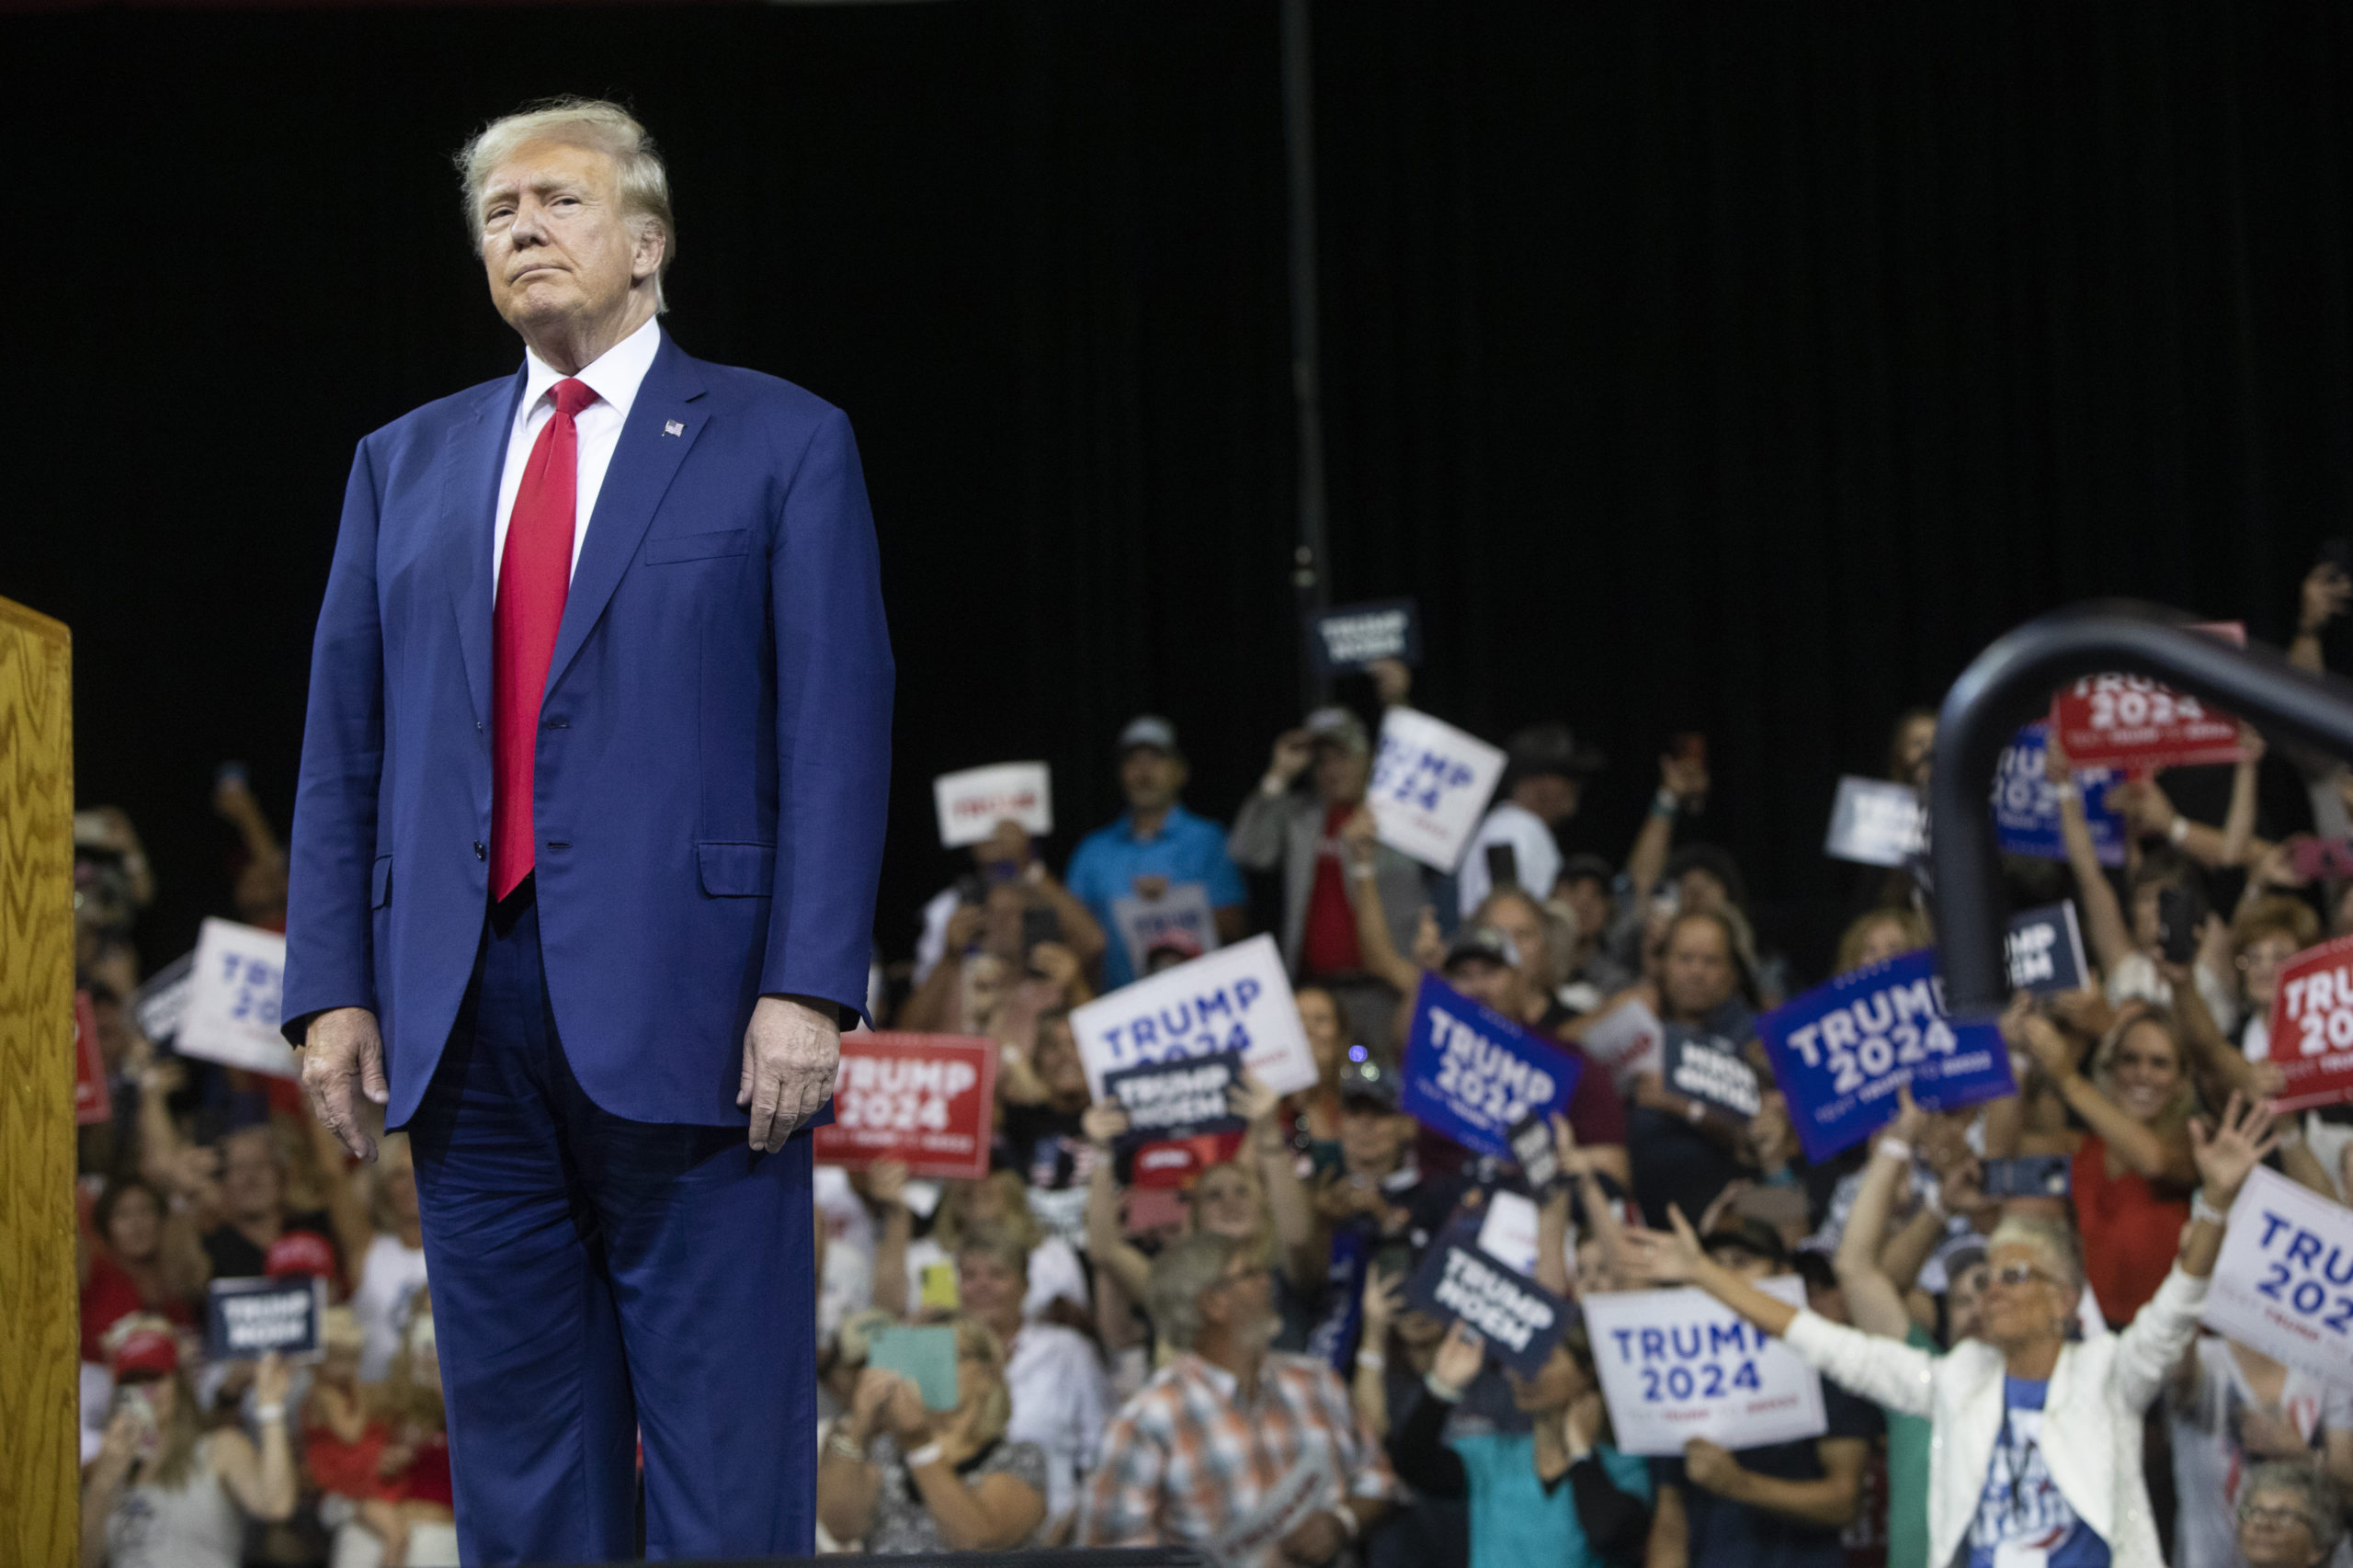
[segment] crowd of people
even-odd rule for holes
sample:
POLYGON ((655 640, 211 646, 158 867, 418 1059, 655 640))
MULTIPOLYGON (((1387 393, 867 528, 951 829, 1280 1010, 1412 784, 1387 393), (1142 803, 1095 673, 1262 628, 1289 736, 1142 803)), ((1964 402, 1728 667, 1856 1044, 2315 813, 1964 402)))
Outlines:
MULTIPOLYGON (((820 1546, 884 1553, 1195 1542, 1238 1564, 1740 1566, 2352 1568, 2353 1365, 2333 1381, 2201 1328, 2200 1315, 2234 1196, 2260 1164, 2340 1206, 2353 1191, 2353 1106, 2276 1115, 2268 1023, 2280 964, 2325 936, 2353 933, 2353 881, 2300 879, 2299 836, 2352 837, 2353 774, 2296 757, 2310 820, 2268 821, 2263 737, 2249 729, 2221 822, 2182 816, 2160 775, 2112 789, 2130 841, 2122 867, 2101 864, 2075 772, 2052 748, 2065 860, 2013 865, 2022 902, 2075 901, 2094 971, 2075 993, 2017 998, 2000 1020, 2018 1092, 1945 1114, 1915 1106, 1835 1158, 1809 1161, 1757 1039, 1758 1016, 1803 986, 1755 927, 1745 869, 1698 833, 1713 780, 1702 744, 1676 741, 1622 858, 1562 853, 1560 834, 1606 759, 1561 722, 1511 735, 1506 776, 1455 875, 1439 875, 1381 840, 1367 804, 1375 728, 1352 707, 1327 707, 1272 741, 1264 778, 1222 824, 1195 811, 1176 726, 1147 714, 1108 740, 1128 810, 1082 841, 1059 877, 1036 841, 1005 823, 915 918, 913 960, 876 970, 877 1026, 990 1039, 1001 1051, 988 1176, 932 1182, 894 1163, 817 1170, 820 1546), (1574 1304, 1612 1292, 1692 1285, 1784 1343, 1823 1377, 1823 1434, 1736 1451, 1699 1438, 1663 1457, 1620 1449, 1581 1319, 1537 1370, 1506 1365, 1471 1328, 1409 1305, 1404 1283, 1451 1221, 1508 1192, 1537 1209, 1534 1283, 1574 1304), (1124 1111, 1093 1097, 1070 1017, 1094 997, 1249 934, 1254 907, 1269 910, 1319 1080, 1288 1096, 1247 1079, 1233 1092, 1233 1124, 1173 1187, 1141 1168, 1124 1111), (1463 1148, 1400 1110, 1400 1058, 1425 975, 1518 1024, 1582 1067, 1552 1135, 1560 1178, 1531 1189, 1518 1165, 1463 1148), (1619 1048, 1633 1021, 1745 1045, 1764 1092, 1745 1121, 1676 1092, 1650 1056, 1619 1048), (1131 950, 1118 904, 1191 889, 1210 923, 1131 950), (1989 1195, 1987 1163, 2038 1155, 2065 1173, 2063 1191, 1989 1195), (908 1324, 943 1328, 936 1378, 883 1351, 908 1324), (2187 913, 2199 938, 2187 959, 2167 928, 2187 913)), ((178 1058, 146 1037, 133 933, 153 878, 130 822, 103 810, 77 818, 82 957, 114 1110, 82 1139, 85 1565, 454 1562, 449 1471, 413 1170, 397 1134, 363 1167, 304 1115, 289 1082, 178 1058), (330 1301, 317 1358, 206 1365, 198 1327, 209 1279, 313 1275, 330 1301)), ((1930 907, 1907 875, 1870 875, 1836 950, 1842 974, 1935 943, 1930 907)), ((240 919, 283 926, 284 855, 241 779, 216 795, 242 846, 232 885, 240 919)), ((2302 583, 2294 660, 2313 668, 2353 581, 2325 565, 2302 583)), ((1887 773, 1916 788, 1935 765, 1933 715, 1895 721, 1887 773)), ((1409 704, 1411 672, 1375 666, 1377 702, 1409 704)))

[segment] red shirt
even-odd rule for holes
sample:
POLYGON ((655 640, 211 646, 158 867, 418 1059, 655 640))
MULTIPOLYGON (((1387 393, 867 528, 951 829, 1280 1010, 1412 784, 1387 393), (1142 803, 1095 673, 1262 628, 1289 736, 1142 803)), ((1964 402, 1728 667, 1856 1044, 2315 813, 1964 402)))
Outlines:
POLYGON ((2107 1147, 2096 1134, 2086 1133, 2071 1165, 2071 1180, 2086 1279, 2109 1324, 2120 1329, 2155 1293, 2174 1264, 2182 1228, 2189 1219, 2189 1201, 2129 1170, 2112 1178, 2107 1173, 2107 1147))
POLYGON ((303 1435, 302 1456, 314 1485, 322 1492, 337 1494, 357 1500, 394 1496, 394 1490, 378 1475, 379 1463, 389 1437, 388 1427, 381 1421, 368 1422, 358 1440, 347 1444, 325 1424, 308 1425, 303 1435))
POLYGON ((413 1460, 405 1474, 404 1491, 405 1500, 453 1507, 454 1502, 448 1440, 445 1434, 436 1433, 417 1443, 413 1460))
POLYGON ((1313 886, 1302 928, 1300 971, 1303 977, 1359 971, 1362 968, 1354 912, 1348 897, 1337 832, 1358 808, 1351 804, 1335 804, 1328 809, 1319 846, 1313 886))
POLYGON ((80 1296, 81 1338, 80 1356, 85 1361, 104 1362, 108 1358, 102 1342, 106 1330, 124 1316, 144 1312, 159 1312, 176 1326, 193 1325, 194 1315, 188 1302, 173 1300, 152 1303, 145 1301, 133 1278, 101 1251, 93 1251, 88 1282, 80 1296))

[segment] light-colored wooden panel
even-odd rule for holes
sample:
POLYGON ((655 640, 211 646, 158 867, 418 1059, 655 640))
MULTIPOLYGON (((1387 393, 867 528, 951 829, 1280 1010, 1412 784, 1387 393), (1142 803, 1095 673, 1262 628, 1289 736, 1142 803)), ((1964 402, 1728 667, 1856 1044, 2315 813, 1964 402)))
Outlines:
POLYGON ((72 754, 70 637, 64 625, 0 598, 0 1562, 32 1568, 68 1568, 78 1557, 77 1303, 74 1245, 72 754))

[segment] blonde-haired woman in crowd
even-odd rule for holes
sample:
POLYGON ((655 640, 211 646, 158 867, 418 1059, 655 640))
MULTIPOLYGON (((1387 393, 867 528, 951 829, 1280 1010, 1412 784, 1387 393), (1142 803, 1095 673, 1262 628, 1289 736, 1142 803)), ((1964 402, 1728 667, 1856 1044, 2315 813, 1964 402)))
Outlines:
POLYGON ((120 1320, 108 1337, 117 1400, 98 1452, 85 1472, 81 1513, 81 1568, 239 1568, 247 1520, 283 1521, 295 1510, 298 1485, 288 1427, 289 1369, 276 1354, 262 1358, 255 1373, 258 1441, 233 1426, 207 1431, 193 1387, 180 1361, 173 1327, 159 1316, 138 1314, 120 1320))
POLYGON ((958 1399, 952 1411, 927 1410, 915 1383, 898 1373, 870 1366, 859 1374, 850 1410, 836 1425, 823 1449, 817 1485, 819 1520, 836 1540, 858 1540, 875 1554, 934 1553, 949 1551, 1006 1551, 1033 1543, 1046 1515, 1046 1460, 1039 1446, 1005 1437, 1011 1412, 1003 1346, 994 1333, 976 1317, 958 1316, 946 1326, 955 1336, 958 1399))

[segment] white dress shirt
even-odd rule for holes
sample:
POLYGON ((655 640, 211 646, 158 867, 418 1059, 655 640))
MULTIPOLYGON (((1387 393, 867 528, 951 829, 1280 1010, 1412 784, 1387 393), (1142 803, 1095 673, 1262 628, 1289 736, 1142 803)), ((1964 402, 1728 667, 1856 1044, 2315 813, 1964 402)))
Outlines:
MULTIPOLYGON (((572 553, 573 569, 576 567, 601 487, 635 396, 658 351, 662 338, 657 317, 650 320, 576 374, 598 397, 574 415, 577 438, 576 503, 572 553)), ((510 431, 494 520, 493 578, 494 601, 512 512, 532 448, 555 410, 551 390, 565 376, 527 349, 527 383, 510 431)))

